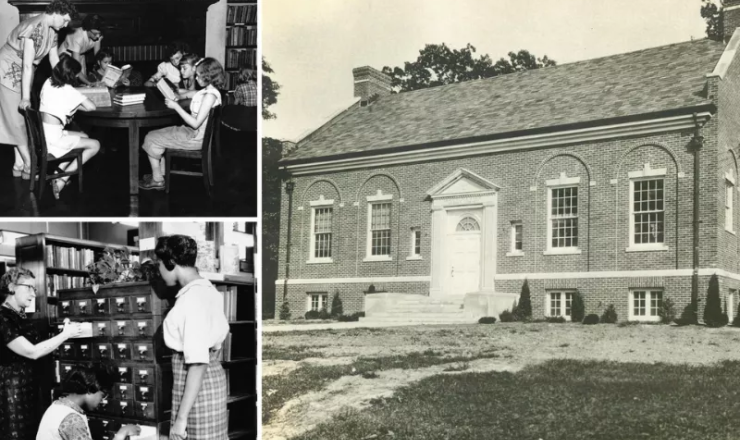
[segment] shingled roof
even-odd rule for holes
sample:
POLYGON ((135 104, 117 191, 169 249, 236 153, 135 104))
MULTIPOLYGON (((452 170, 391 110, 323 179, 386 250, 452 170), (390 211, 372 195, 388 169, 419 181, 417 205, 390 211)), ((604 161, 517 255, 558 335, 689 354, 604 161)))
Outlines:
POLYGON ((507 133, 687 108, 711 103, 705 91, 705 75, 712 72, 725 48, 723 43, 702 39, 562 65, 415 91, 384 96, 368 107, 353 106, 301 141, 286 161, 310 162, 314 159, 369 153, 375 154, 395 148, 468 140, 507 133))

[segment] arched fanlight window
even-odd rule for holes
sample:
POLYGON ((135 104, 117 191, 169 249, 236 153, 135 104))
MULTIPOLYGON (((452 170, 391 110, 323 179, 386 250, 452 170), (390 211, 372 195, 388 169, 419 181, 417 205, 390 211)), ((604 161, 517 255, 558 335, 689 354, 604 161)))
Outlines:
POLYGON ((461 232, 480 231, 480 227, 478 222, 474 218, 470 217, 464 217, 458 224, 456 228, 456 232, 461 232))

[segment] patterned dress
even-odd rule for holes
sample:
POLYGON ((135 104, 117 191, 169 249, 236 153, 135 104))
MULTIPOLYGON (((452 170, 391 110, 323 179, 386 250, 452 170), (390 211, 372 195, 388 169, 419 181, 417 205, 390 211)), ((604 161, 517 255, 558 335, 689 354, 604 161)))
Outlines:
POLYGON ((27 143, 27 138, 24 119, 18 108, 21 98, 22 64, 24 42, 27 37, 33 41, 35 50, 33 63, 36 67, 57 43, 57 32, 50 27, 49 16, 45 14, 40 14, 19 24, 8 36, 6 43, 0 49, 0 144, 22 145, 27 143))
POLYGON ((5 306, 0 306, 0 440, 31 440, 35 439, 38 423, 37 416, 37 386, 35 379, 35 362, 15 353, 7 347, 10 342, 21 336, 25 337, 29 342, 35 344, 39 342, 39 336, 31 321, 23 314, 15 311, 5 306))

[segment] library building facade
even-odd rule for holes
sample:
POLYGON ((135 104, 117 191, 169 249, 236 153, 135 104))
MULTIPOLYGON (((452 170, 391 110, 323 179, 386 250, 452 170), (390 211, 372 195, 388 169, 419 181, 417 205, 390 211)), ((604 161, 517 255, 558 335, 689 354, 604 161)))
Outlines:
POLYGON ((341 298, 345 314, 364 311, 367 319, 406 320, 425 315, 428 322, 464 322, 512 308, 526 279, 530 289, 534 319, 560 315, 568 319, 575 291, 583 298, 587 314, 601 314, 612 304, 620 321, 658 320, 659 305, 670 298, 679 313, 696 298, 701 316, 711 277, 718 279, 723 305, 731 320, 737 312, 740 269, 738 156, 740 152, 740 33, 740 9, 726 4, 725 43, 704 39, 490 78, 394 94, 388 77, 370 66, 353 69, 356 102, 291 147, 280 163, 287 176, 283 186, 279 272, 275 300, 276 312, 286 303, 293 316, 330 307, 334 296, 341 298))

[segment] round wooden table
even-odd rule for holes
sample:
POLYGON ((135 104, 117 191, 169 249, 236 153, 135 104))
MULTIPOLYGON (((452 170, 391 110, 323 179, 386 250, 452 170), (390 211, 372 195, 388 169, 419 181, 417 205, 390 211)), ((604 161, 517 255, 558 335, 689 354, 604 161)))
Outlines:
MULTIPOLYGON (((164 103, 164 99, 156 88, 140 87, 110 89, 111 101, 116 93, 124 92, 147 93, 144 103, 125 106, 114 104, 109 107, 99 107, 93 112, 77 112, 75 118, 80 121, 90 126, 119 128, 128 128, 129 148, 129 192, 132 197, 138 196, 139 185, 139 156, 140 152, 139 129, 143 127, 160 127, 180 124, 182 120, 175 110, 167 108, 164 103)), ((183 106, 187 102, 179 101, 183 106)), ((133 211, 131 215, 137 215, 133 211)))

